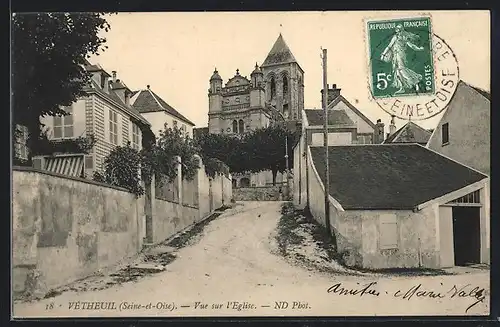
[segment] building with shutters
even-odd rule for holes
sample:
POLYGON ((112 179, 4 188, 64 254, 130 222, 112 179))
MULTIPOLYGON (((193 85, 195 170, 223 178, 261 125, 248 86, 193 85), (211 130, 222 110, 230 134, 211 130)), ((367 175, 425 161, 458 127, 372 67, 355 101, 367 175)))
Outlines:
POLYGON ((138 150, 142 148, 142 131, 144 127, 150 128, 150 124, 130 103, 132 92, 121 79, 117 79, 116 72, 110 74, 99 65, 94 65, 87 62, 85 68, 91 75, 90 84, 84 88, 86 95, 80 98, 70 106, 64 108, 69 114, 62 117, 45 116, 40 119, 47 129, 49 139, 54 141, 92 135, 97 141, 89 154, 75 153, 56 154, 49 156, 39 156, 33 158, 33 166, 37 168, 71 176, 92 178, 94 171, 102 171, 105 159, 115 146, 124 146, 130 143, 131 147, 138 150))

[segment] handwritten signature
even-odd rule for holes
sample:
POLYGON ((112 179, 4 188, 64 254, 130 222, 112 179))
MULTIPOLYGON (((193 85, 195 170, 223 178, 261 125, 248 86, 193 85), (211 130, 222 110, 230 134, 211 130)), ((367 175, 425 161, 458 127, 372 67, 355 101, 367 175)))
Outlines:
MULTIPOLYGON (((477 286, 473 287, 470 283, 462 286, 454 285, 450 288, 444 291, 438 291, 424 288, 422 284, 412 285, 409 289, 403 290, 398 290, 391 295, 394 297, 409 301, 413 298, 448 299, 471 298, 475 301, 465 309, 465 314, 472 308, 485 300, 487 291, 483 288, 477 286)), ((379 297, 382 292, 377 289, 377 282, 371 282, 360 286, 352 288, 343 286, 342 283, 336 283, 328 288, 327 293, 332 293, 338 295, 346 295, 363 297, 364 296, 372 296, 379 297)))

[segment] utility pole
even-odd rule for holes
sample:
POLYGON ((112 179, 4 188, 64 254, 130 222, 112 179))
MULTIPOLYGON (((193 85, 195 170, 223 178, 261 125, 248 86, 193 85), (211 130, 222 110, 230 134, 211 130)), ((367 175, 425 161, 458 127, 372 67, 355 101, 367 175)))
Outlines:
POLYGON ((332 234, 330 223, 330 218, 329 183, 329 168, 328 133, 328 112, 327 108, 328 104, 328 95, 327 72, 327 49, 322 49, 323 83, 323 94, 322 103, 324 111, 324 136, 325 158, 325 193, 324 191, 325 199, 325 223, 329 238, 332 234))

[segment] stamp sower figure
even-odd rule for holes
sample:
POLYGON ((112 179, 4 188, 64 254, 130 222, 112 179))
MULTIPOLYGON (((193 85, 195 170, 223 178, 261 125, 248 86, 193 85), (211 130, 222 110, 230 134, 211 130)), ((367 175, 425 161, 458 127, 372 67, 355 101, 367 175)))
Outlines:
POLYGON ((381 55, 381 60, 387 62, 392 62, 392 67, 393 81, 392 86, 399 89, 394 94, 403 93, 407 89, 415 88, 417 92, 419 89, 418 84, 422 79, 422 75, 415 72, 407 67, 406 52, 408 47, 416 51, 420 51, 424 48, 413 44, 418 40, 419 36, 413 33, 404 30, 402 25, 397 25, 395 29, 395 33, 387 47, 384 50, 381 55))
POLYGON ((282 189, 283 188, 279 187, 279 192, 278 196, 279 196, 278 200, 281 201, 283 200, 282 189))

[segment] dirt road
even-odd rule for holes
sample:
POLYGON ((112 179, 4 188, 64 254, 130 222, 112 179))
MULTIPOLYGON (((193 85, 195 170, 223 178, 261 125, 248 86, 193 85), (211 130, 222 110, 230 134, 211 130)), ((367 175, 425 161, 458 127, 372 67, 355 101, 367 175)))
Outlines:
POLYGON ((276 245, 273 235, 280 216, 281 202, 248 202, 226 211, 219 217, 206 226, 200 239, 196 244, 180 249, 177 253, 177 259, 168 265, 166 271, 99 291, 81 292, 66 292, 58 296, 31 303, 15 303, 13 315, 17 317, 56 317, 165 316, 169 317, 188 316, 277 316, 422 315, 478 315, 487 314, 489 310, 489 270, 468 270, 457 275, 413 277, 391 277, 380 275, 351 276, 326 274, 292 265, 276 253, 276 245), (352 290, 349 295, 343 294, 342 288, 352 290), (478 302, 467 311, 465 309, 478 302))

